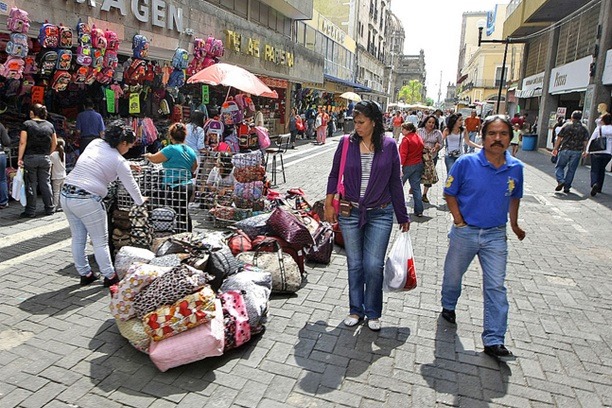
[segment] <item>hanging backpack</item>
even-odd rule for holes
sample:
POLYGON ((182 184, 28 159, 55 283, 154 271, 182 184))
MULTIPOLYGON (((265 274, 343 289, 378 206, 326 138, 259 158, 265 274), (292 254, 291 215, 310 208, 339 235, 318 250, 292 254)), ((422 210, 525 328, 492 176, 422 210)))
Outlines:
POLYGON ((210 36, 205 40, 203 48, 204 54, 204 55, 208 55, 211 54, 212 49, 215 38, 211 36, 210 36))
POLYGON ((58 55, 56 67, 57 70, 69 70, 71 66, 72 60, 72 51, 69 49, 62 49, 58 50, 58 55))
POLYGON ((269 134, 267 128, 260 126, 256 126, 253 128, 255 135, 256 133, 260 149, 265 149, 269 147, 271 143, 269 136, 269 134))
POLYGON ((130 85, 136 85, 143 82, 146 76, 146 61, 139 59, 135 58, 124 72, 123 80, 125 84, 130 85))
POLYGON ((104 58, 103 67, 108 68, 110 68, 114 70, 117 68, 119 62, 118 57, 116 51, 114 51, 109 49, 104 53, 104 58))
POLYGON ((90 67, 84 66, 79 66, 75 71, 72 77, 72 82, 76 83, 77 84, 85 84, 87 81, 88 75, 91 69, 90 67))
POLYGON ((186 71, 188 76, 192 76, 194 75, 202 69, 201 66, 201 61, 198 57, 194 57, 188 64, 186 71))
POLYGON ((112 80, 114 75, 114 71, 112 68, 108 67, 104 67, 101 71, 97 73, 96 78, 96 80, 100 83, 104 85, 110 84, 112 80))
POLYGON ((219 120, 215 119, 211 119, 205 124, 204 129, 206 135, 211 134, 209 133, 215 134, 220 138, 221 138, 224 132, 225 128, 224 123, 219 120))
POLYGON ((40 60, 39 66, 40 70, 40 74, 44 76, 50 76, 54 71, 57 63, 58 57, 58 52, 51 50, 42 53, 40 60))
POLYGON ((52 24, 45 20, 40 29, 38 38, 39 42, 43 48, 49 48, 53 49, 59 47, 59 29, 57 25, 52 24))
MULTIPOLYGON (((29 93, 35 84, 34 78, 31 75, 24 75, 22 80, 21 87, 20 95, 23 95, 29 93)), ((24 73, 25 74, 25 70, 24 73)))
POLYGON ((252 116, 256 113, 256 111, 255 106, 251 97, 245 95, 243 99, 245 106, 246 112, 247 117, 252 116))
POLYGON ((187 68, 189 56, 188 51, 182 48, 177 48, 173 56, 172 60, 172 64, 173 68, 182 70, 187 68))
POLYGON ((238 106, 241 111, 245 109, 244 100, 245 95, 243 94, 238 94, 234 96, 234 100, 238 106))
POLYGON ((116 52, 119 50, 120 42, 119 38, 116 32, 108 29, 106 29, 105 34, 106 41, 107 43, 107 48, 105 49, 116 52))
POLYGON ((10 9, 9 15, 7 19, 7 26, 8 30, 12 32, 23 33, 27 33, 29 29, 30 25, 30 20, 27 12, 21 9, 15 7, 10 9))
POLYGON ((214 39, 211 47, 210 54, 211 56, 216 58, 221 57, 224 55, 224 46, 222 40, 218 39, 214 39))
POLYGON ((6 46, 5 52, 10 55, 13 56, 24 58, 28 55, 28 38, 26 34, 20 33, 10 33, 10 39, 6 46))
POLYGON ((76 30, 77 34, 77 39, 80 45, 84 46, 89 45, 91 45, 92 41, 91 36, 91 30, 90 26, 86 23, 83 22, 79 19, 76 30))
POLYGON ((93 49, 92 50, 92 61, 91 65, 93 69, 100 70, 103 66, 104 58, 104 54, 102 50, 95 48, 93 49))
POLYGON ((24 71, 24 75, 27 74, 35 74, 39 71, 37 63, 35 58, 33 55, 29 55, 24 58, 25 64, 24 71))
POLYGON ((91 30, 92 47, 102 50, 106 50, 108 45, 107 40, 105 36, 105 32, 101 29, 100 28, 96 28, 95 24, 93 24, 91 30))
POLYGON ((167 85, 168 87, 179 88, 185 85, 185 74, 183 70, 181 69, 175 69, 171 74, 167 85))
POLYGON ((221 116, 222 120, 225 125, 232 125, 240 123, 243 119, 242 111, 238 107, 237 103, 232 100, 228 100, 222 104, 221 109, 221 116))
POLYGON ((9 56, 6 61, 2 66, 2 71, 0 74, 4 77, 8 79, 22 79, 25 63, 23 58, 13 56, 9 56))
POLYGON ((87 67, 91 65, 92 63, 92 50, 91 46, 87 45, 79 45, 77 48, 76 63, 79 65, 87 67))
POLYGON ((196 38, 194 41, 194 49, 193 47, 194 58, 199 59, 200 59, 206 56, 205 45, 205 40, 201 38, 196 38))
POLYGON ((133 37, 132 45, 133 53, 133 57, 141 59, 142 58, 146 58, 148 55, 149 42, 147 38, 143 35, 138 34, 133 37))
POLYGON ((65 91, 69 84, 72 77, 70 73, 66 71, 62 70, 57 70, 54 75, 51 84, 51 88, 57 92, 65 91))
POLYGON ((70 48, 72 47, 73 37, 73 32, 71 28, 60 24, 59 29, 59 47, 62 48, 70 48))
POLYGON ((97 75, 99 71, 92 68, 93 67, 88 67, 88 70, 87 75, 85 81, 85 85, 91 85, 95 83, 97 78, 97 75))

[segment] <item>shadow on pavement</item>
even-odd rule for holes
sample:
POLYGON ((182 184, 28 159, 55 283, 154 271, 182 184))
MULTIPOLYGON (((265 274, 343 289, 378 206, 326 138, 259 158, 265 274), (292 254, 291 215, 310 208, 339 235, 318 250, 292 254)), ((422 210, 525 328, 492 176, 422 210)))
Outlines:
POLYGON ((456 326, 449 324, 439 317, 437 323, 435 338, 435 358, 433 363, 421 365, 421 374, 431 388, 438 393, 452 395, 455 401, 450 402, 453 406, 481 406, 483 401, 486 407, 493 399, 505 396, 508 390, 508 380, 512 373, 510 367, 504 363, 498 363, 483 353, 479 353, 475 351, 465 350, 456 332, 456 326))
POLYGON ((72 311, 97 302, 102 297, 107 296, 108 291, 104 289, 100 283, 96 282, 84 288, 77 283, 73 285, 65 287, 59 290, 55 291, 38 294, 30 297, 19 304, 20 309, 35 315, 62 315, 72 311))
POLYGON ((299 341, 294 347, 296 363, 305 370, 305 375, 301 376, 298 386, 309 394, 323 394, 339 389, 345 378, 356 378, 367 372, 376 361, 384 357, 389 357, 393 350, 405 343, 410 335, 410 329, 399 327, 383 327, 380 332, 372 332, 363 323, 351 328, 345 327, 342 322, 336 327, 331 328, 326 322, 320 320, 315 323, 307 323, 298 333, 299 341))

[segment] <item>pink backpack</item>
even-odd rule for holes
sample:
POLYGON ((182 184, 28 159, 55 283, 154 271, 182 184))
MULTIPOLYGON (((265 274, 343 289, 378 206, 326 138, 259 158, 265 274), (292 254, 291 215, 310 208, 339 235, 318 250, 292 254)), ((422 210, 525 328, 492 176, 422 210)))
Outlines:
POLYGON ((105 52, 104 57, 104 61, 103 66, 115 70, 117 67, 119 62, 118 57, 116 51, 113 51, 109 49, 105 52))
POLYGON ((90 45, 79 45, 77 48, 76 63, 79 65, 87 67, 91 65, 92 63, 92 49, 90 45))
POLYGON ((256 135, 257 135, 259 146, 261 149, 265 149, 269 147, 271 143, 269 136, 269 134, 267 128, 260 126, 256 126, 252 129, 254 129, 256 135))
POLYGON ((211 36, 209 36, 204 43, 203 50, 204 54, 206 55, 211 54, 212 49, 215 38, 211 36))
POLYGON ((102 50, 106 50, 108 45, 107 40, 105 36, 105 32, 102 29, 96 28, 95 23, 92 27, 91 31, 92 45, 93 47, 102 50))
POLYGON ((249 317, 244 299, 241 292, 236 290, 228 290, 217 295, 221 301, 223 313, 225 330, 225 351, 238 347, 250 341, 251 335, 251 331, 249 321, 249 317))
POLYGON ((210 52, 211 56, 216 58, 221 57, 224 55, 224 46, 222 40, 218 39, 214 39, 213 42, 210 52))
POLYGON ((194 41, 194 46, 193 50, 194 58, 198 59, 202 58, 207 55, 206 54, 205 47, 205 42, 206 41, 201 38, 196 38, 194 41))
POLYGON ((38 68, 35 57, 33 55, 29 55, 24 58, 25 63, 24 74, 34 74, 38 73, 39 69, 38 68))
POLYGON ((107 28, 105 32, 105 36, 107 43, 107 50, 114 51, 114 52, 118 51, 120 45, 120 41, 118 36, 116 32, 108 29, 107 28))
POLYGON ((23 58, 13 56, 9 56, 6 61, 2 66, 2 70, 1 75, 8 79, 22 79, 25 63, 23 58))
POLYGON ((15 7, 10 10, 9 15, 7 19, 7 26, 8 30, 12 32, 23 33, 27 33, 29 29, 30 25, 30 20, 27 12, 21 9, 15 7))

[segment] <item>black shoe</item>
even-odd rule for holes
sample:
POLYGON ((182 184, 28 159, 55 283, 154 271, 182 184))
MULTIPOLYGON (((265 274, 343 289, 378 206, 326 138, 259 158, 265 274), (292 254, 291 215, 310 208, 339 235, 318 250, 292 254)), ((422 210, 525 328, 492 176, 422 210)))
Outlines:
POLYGON ((120 280, 116 273, 113 277, 114 278, 109 279, 105 277, 104 280, 103 286, 105 287, 109 287, 119 283, 120 280))
POLYGON ((422 201, 425 203, 429 203, 430 202, 427 196, 428 195, 423 195, 422 197, 422 201))
POLYGON ((442 308, 441 317, 443 318, 447 321, 452 324, 456 324, 456 314, 454 310, 450 310, 442 308))
POLYGON ((594 184, 592 187, 590 194, 591 196, 595 196, 600 190, 597 184, 594 184))
POLYGON ((555 191, 561 191, 563 189, 564 185, 564 183, 558 183, 558 184, 555 189, 555 191))
POLYGON ((486 346, 484 348, 484 353, 494 358, 499 359, 509 358, 513 357, 513 354, 502 344, 498 344, 500 345, 486 346))
POLYGON ((86 286, 90 284, 99 279, 100 276, 97 274, 93 272, 89 272, 91 273, 87 276, 81 276, 80 279, 80 285, 82 286, 86 286))
POLYGON ((24 212, 22 212, 19 217, 22 218, 35 218, 36 216, 35 214, 31 214, 24 212))
POLYGON ((45 211, 45 215, 49 216, 54 214, 55 212, 55 210, 51 210, 53 211, 45 211))
POLYGON ((564 189, 563 192, 567 194, 571 193, 570 192, 570 189, 568 188, 566 189, 564 189))

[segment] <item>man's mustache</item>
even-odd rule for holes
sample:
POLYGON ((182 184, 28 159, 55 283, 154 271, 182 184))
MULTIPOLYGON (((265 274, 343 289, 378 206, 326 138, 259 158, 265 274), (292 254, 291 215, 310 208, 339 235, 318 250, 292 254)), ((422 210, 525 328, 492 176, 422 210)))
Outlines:
POLYGON ((492 146, 499 145, 497 146, 503 147, 503 143, 499 142, 496 142, 492 143, 492 146))

